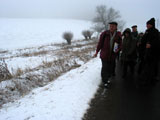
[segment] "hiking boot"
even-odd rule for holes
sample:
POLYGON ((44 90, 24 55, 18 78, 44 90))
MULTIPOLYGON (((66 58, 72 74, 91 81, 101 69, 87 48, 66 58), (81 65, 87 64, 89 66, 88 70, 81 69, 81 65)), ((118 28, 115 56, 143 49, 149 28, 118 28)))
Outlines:
POLYGON ((105 88, 108 88, 108 84, 106 82, 104 85, 105 88))
POLYGON ((108 79, 107 84, 111 84, 111 81, 109 80, 108 79))

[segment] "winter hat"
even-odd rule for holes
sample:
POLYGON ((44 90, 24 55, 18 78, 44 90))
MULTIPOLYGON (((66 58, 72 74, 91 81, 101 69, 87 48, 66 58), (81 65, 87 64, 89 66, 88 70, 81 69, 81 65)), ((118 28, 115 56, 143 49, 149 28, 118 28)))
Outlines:
POLYGON ((147 20, 147 24, 149 24, 153 26, 154 28, 155 26, 155 18, 151 18, 148 22, 147 20))

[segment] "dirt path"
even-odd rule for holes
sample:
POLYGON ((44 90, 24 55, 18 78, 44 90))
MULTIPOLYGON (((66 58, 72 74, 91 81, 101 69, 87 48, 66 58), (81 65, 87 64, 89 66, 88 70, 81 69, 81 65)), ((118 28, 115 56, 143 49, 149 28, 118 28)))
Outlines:
POLYGON ((116 77, 113 79, 111 87, 106 91, 101 87, 97 93, 96 97, 92 101, 90 107, 91 105, 91 107, 85 115, 83 120, 160 120, 160 82, 153 86, 143 87, 137 87, 137 84, 133 78, 134 77, 128 76, 126 80, 121 79, 121 75, 120 66, 118 64, 116 77))

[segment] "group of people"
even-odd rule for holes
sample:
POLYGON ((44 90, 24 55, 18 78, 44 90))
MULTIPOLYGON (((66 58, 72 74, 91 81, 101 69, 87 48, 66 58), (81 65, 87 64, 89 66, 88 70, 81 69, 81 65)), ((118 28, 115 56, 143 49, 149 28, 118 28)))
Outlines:
POLYGON ((125 79, 127 75, 129 67, 131 75, 137 74, 139 80, 144 81, 145 84, 149 84, 153 82, 157 79, 158 73, 158 67, 160 53, 159 52, 159 47, 160 43, 159 32, 155 27, 155 20, 156 19, 152 18, 150 20, 146 22, 146 26, 147 28, 145 32, 146 33, 138 33, 137 29, 137 25, 132 26, 132 31, 130 28, 126 28, 123 33, 122 35, 121 32, 117 31, 118 23, 116 22, 110 22, 109 25, 109 30, 105 30, 105 31, 101 33, 99 41, 97 47, 96 52, 94 56, 97 57, 97 55, 100 51, 100 57, 102 62, 102 66, 101 75, 103 83, 106 88, 110 83, 110 79, 111 77, 116 75, 115 72, 116 64, 116 60, 120 55, 120 59, 122 64, 122 69, 123 73, 121 77, 125 79), (138 68, 135 72, 135 67, 137 64, 138 68))

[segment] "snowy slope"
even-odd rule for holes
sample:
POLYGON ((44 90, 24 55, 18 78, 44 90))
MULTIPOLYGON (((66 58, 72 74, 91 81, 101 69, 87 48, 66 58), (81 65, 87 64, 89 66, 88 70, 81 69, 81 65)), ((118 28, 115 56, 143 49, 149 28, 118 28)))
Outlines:
POLYGON ((47 44, 52 43, 60 43, 64 41, 62 38, 62 36, 63 32, 68 31, 69 31, 73 32, 74 36, 74 40, 81 39, 84 37, 81 34, 82 31, 88 29, 90 29, 91 25, 91 22, 87 21, 80 20, 56 19, 0 19, 0 49, 15 49, 28 47, 47 44))
POLYGON ((93 97, 101 81, 100 78, 100 73, 101 63, 99 59, 95 58, 79 68, 72 70, 69 72, 60 77, 55 81, 48 85, 44 87, 33 90, 31 93, 20 100, 14 103, 12 103, 5 105, 3 109, 0 110, 0 120, 81 120, 81 119, 89 106, 88 104, 93 97))

